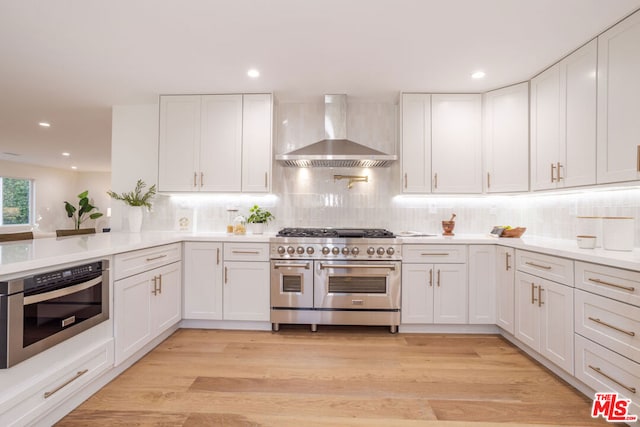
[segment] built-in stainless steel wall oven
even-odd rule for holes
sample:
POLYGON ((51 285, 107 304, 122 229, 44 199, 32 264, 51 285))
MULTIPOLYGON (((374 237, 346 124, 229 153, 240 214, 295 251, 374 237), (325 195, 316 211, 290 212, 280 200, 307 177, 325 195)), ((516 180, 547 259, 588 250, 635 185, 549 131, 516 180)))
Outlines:
POLYGON ((0 368, 8 368, 71 337, 104 321, 109 318, 109 264, 107 260, 102 260, 71 267, 37 274, 8 281, 0 282, 0 368))
POLYGON ((309 324, 314 332, 319 324, 360 325, 389 325, 392 332, 396 332, 400 322, 401 258, 401 246, 389 231, 374 229, 283 229, 271 242, 271 320, 273 329, 277 331, 281 323, 309 324))

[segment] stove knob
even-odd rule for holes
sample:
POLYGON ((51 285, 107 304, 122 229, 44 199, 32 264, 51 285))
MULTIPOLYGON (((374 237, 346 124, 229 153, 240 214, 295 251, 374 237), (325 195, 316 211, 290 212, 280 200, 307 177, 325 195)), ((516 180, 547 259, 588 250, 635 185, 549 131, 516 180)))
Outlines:
POLYGON ((287 249, 288 254, 294 254, 295 250, 292 246, 289 246, 287 249))
POLYGON ((315 251, 313 247, 307 247, 306 250, 307 254, 312 255, 315 251))
POLYGON ((342 254, 346 256, 347 255, 349 255, 350 251, 348 247, 343 247, 341 253, 342 251, 342 254))
POLYGON ((383 255, 385 254, 385 249, 383 247, 379 247, 377 250, 377 254, 382 256, 383 255))
POLYGON ((338 255, 340 251, 339 250, 337 247, 333 247, 332 249, 332 253, 335 255, 338 255))
POLYGON ((395 249, 391 247, 389 247, 386 252, 389 255, 393 255, 395 253, 395 249))
POLYGON ((324 255, 328 255, 330 253, 330 249, 328 247, 324 247, 322 248, 322 252, 324 255))
POLYGON ((299 254, 304 254, 305 251, 303 247, 302 246, 298 246, 296 252, 299 254))
POLYGON ((375 253, 375 249, 373 247, 369 247, 367 250, 367 254, 370 255, 374 255, 375 253))
POLYGON ((352 256, 353 255, 358 255, 359 253, 359 248, 357 247, 355 247, 351 249, 352 256))
POLYGON ((282 255, 283 254, 287 251, 286 250, 283 246, 279 246, 277 249, 278 254, 282 255))

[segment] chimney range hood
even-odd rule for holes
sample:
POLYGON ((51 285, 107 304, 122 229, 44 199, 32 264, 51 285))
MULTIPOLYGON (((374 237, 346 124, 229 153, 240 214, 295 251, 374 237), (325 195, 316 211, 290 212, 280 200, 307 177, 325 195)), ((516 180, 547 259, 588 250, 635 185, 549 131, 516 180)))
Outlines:
POLYGON ((390 155, 346 139, 347 104, 346 95, 340 94, 338 95, 325 95, 325 139, 288 153, 276 155, 275 159, 285 166, 294 167, 388 167, 397 159, 397 155, 390 155))

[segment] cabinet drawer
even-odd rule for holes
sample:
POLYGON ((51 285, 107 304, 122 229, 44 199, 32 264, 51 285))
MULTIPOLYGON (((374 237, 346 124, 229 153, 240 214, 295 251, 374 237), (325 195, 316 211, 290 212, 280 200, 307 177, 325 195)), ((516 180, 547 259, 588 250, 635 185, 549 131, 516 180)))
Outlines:
POLYGON ((575 290, 575 331, 580 334, 608 348, 640 363, 640 308, 619 302, 580 290, 575 290))
POLYGON ((576 261, 575 264, 575 287, 633 305, 640 306, 640 272, 637 272, 599 265, 576 261))
POLYGON ((224 243, 224 261, 269 261, 269 243, 224 243))
POLYGON ((60 366, 51 367, 50 374, 43 378, 32 386, 18 393, 10 400, 0 406, 0 426, 16 426, 29 425, 63 402, 83 387, 88 384, 113 365, 113 341, 110 340, 77 358, 60 366))
POLYGON ((623 397, 633 401, 632 406, 629 411, 630 414, 640 414, 640 400, 638 396, 640 389, 640 364, 636 363, 581 336, 575 334, 575 376, 597 392, 606 392, 610 391, 617 392, 623 397))
POLYGON ((403 262, 414 263, 466 263, 467 259, 467 245, 417 245, 405 244, 403 247, 403 262))
POLYGON ((573 286, 574 278, 574 273, 573 260, 526 251, 516 250, 516 265, 518 270, 540 277, 570 286, 573 286))
POLYGON ((118 280, 127 277, 164 265, 181 260, 181 243, 174 243, 176 244, 165 245, 134 251, 114 255, 114 280, 118 280))

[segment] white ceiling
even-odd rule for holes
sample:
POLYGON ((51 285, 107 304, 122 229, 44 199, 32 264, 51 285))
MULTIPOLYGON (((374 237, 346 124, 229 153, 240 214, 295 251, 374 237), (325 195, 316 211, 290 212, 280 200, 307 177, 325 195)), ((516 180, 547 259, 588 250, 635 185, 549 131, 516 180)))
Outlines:
POLYGON ((451 92, 481 92, 528 79, 639 7, 639 0, 181 0, 0 0, 0 158, 64 168, 76 165, 80 171, 106 171, 110 170, 111 106, 156 102, 158 94, 191 93, 274 92, 278 102, 315 99, 321 103, 323 93, 347 93, 350 97, 394 101, 400 91, 451 92), (253 66, 262 71, 260 79, 250 80, 245 73, 253 66), (471 80, 470 73, 481 68, 488 74, 484 80, 471 80), (49 130, 38 127, 39 121, 51 121, 49 130), (73 153, 69 159, 61 157, 62 150, 73 153))

